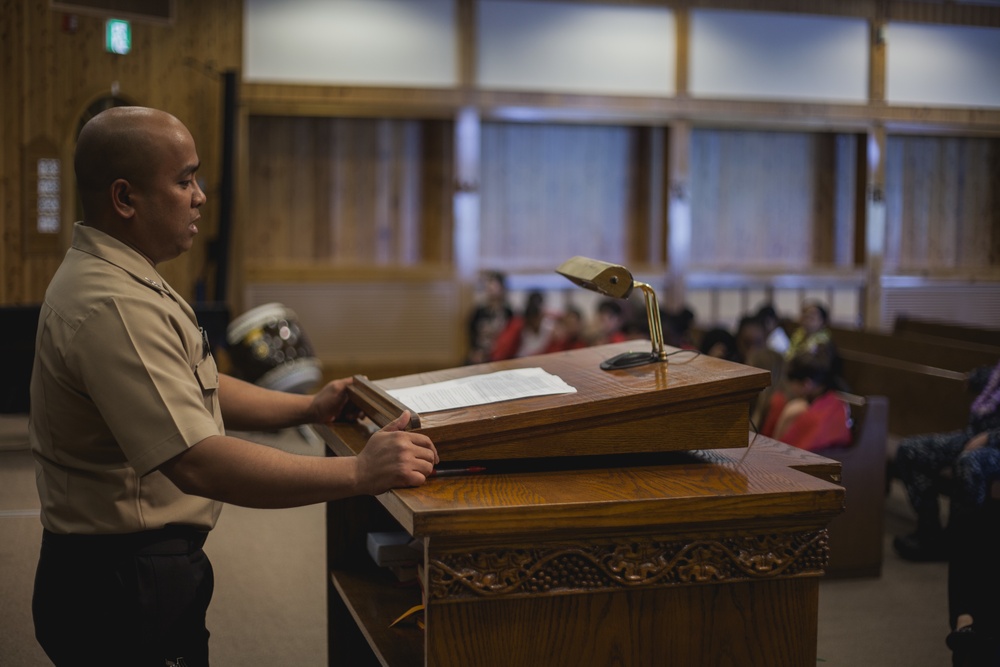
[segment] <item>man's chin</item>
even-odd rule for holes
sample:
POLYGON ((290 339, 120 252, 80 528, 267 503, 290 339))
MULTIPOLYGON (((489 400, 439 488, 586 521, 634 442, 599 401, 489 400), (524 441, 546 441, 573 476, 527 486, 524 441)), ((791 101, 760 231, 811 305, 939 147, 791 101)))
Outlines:
POLYGON ((158 263, 172 260, 191 250, 193 246, 193 238, 187 239, 178 244, 174 252, 167 256, 160 259, 158 263))

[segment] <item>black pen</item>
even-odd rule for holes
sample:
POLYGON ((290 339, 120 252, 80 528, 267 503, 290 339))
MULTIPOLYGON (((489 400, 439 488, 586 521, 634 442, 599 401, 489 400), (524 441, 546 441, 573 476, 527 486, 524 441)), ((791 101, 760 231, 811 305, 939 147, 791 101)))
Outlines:
POLYGON ((436 477, 449 476, 480 473, 485 472, 486 468, 484 467, 474 466, 472 467, 457 469, 435 469, 430 473, 429 477, 436 477))

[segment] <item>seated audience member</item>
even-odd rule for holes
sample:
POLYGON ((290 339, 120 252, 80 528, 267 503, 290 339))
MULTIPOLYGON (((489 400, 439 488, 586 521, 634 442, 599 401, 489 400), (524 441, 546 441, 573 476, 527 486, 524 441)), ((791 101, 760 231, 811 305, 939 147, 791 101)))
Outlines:
POLYGON ((740 319, 735 336, 737 354, 735 361, 746 364, 753 353, 766 347, 766 340, 764 327, 756 316, 745 316, 740 319))
POLYGON ((497 339, 490 359, 494 361, 530 356, 543 353, 549 342, 555 322, 543 309, 544 295, 537 291, 529 294, 524 312, 515 316, 497 339))
POLYGON ((829 360, 823 351, 817 354, 805 353, 793 357, 788 363, 785 374, 786 391, 773 393, 765 425, 761 430, 762 434, 809 451, 831 447, 849 445, 851 438, 849 408, 838 396, 834 389, 834 378, 829 360))
POLYGON ((582 335, 583 325, 582 315, 579 309, 574 306, 570 306, 556 319, 550 340, 544 351, 546 353, 556 352, 582 348, 588 346, 582 335))
POLYGON ((783 355, 771 349, 765 348, 752 351, 746 363, 751 366, 771 372, 771 384, 763 390, 752 403, 751 412, 751 422, 758 427, 765 423, 768 415, 772 397, 776 393, 784 393, 788 391, 785 382, 785 361, 783 355))
POLYGON ((665 344, 682 349, 697 350, 698 348, 693 339, 692 328, 695 318, 695 313, 686 306, 677 311, 662 311, 661 315, 665 344))
POLYGON ((727 330, 720 328, 714 328, 704 332, 698 349, 702 354, 731 361, 735 361, 738 355, 736 338, 727 330))
POLYGON ((757 311, 756 317, 760 322, 764 328, 766 339, 766 346, 770 349, 780 354, 784 354, 787 351, 790 344, 790 340, 787 333, 781 324, 776 311, 771 304, 766 304, 757 311))
POLYGON ((917 516, 916 531, 908 535, 895 537, 893 544, 895 549, 902 558, 916 561, 945 560, 947 555, 945 535, 940 518, 938 478, 945 469, 951 470, 954 487, 951 494, 950 513, 951 517, 982 507, 987 499, 992 480, 1000 478, 1000 363, 993 367, 987 366, 976 369, 967 376, 967 387, 978 394, 971 407, 969 419, 965 428, 951 432, 910 436, 900 442, 893 464, 895 474, 904 483, 908 499, 917 516))
POLYGON ((481 281, 483 292, 482 302, 475 308, 468 321, 468 338, 469 350, 466 363, 474 364, 489 361, 496 340, 506 327, 513 317, 513 311, 507 300, 506 279, 505 274, 495 271, 488 271, 483 273, 481 281))
POLYGON ((785 353, 786 362, 805 351, 814 354, 821 354, 828 359, 833 373, 833 386, 839 390, 850 391, 842 377, 842 362, 829 325, 829 317, 827 309, 820 303, 816 301, 805 301, 802 306, 798 328, 792 334, 788 348, 785 353))
POLYGON ((949 547, 947 596, 950 632, 946 637, 946 643, 953 653, 953 665, 964 667, 994 667, 1000 664, 1000 606, 997 601, 1000 590, 1000 573, 995 565, 995 529, 998 516, 996 507, 983 506, 967 512, 951 513, 947 530, 949 547))
POLYGON ((623 342, 630 339, 625 330, 627 319, 622 305, 615 300, 607 299, 599 302, 597 309, 597 330, 591 342, 595 345, 623 342))
POLYGON ((791 336, 785 355, 788 360, 804 352, 816 353, 822 348, 827 348, 833 345, 832 334, 829 327, 829 319, 827 309, 821 304, 814 301, 808 301, 803 303, 798 326, 791 336))

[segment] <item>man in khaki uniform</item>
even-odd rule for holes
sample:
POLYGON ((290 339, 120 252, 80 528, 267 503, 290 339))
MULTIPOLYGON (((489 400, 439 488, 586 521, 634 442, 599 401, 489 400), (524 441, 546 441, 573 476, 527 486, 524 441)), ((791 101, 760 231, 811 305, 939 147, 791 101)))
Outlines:
POLYGON ((80 132, 74 164, 85 216, 74 228, 73 244, 47 290, 39 322, 31 390, 30 440, 36 463, 44 531, 33 602, 36 637, 55 664, 207 666, 209 641, 204 617, 212 592, 212 569, 201 547, 226 502, 252 507, 292 507, 423 483, 438 459, 430 439, 404 430, 408 414, 373 435, 359 457, 302 457, 227 436, 224 425, 241 430, 268 430, 306 423, 326 423, 343 415, 348 380, 333 381, 313 396, 275 392, 220 374, 191 308, 158 274, 155 266, 190 249, 205 196, 194 177, 200 164, 192 136, 180 121, 162 111, 120 106, 97 115, 80 132))

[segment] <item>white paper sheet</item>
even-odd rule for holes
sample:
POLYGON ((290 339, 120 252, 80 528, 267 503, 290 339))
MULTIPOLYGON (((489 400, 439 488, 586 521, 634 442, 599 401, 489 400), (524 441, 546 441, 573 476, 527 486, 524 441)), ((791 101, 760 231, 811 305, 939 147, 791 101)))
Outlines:
POLYGON ((534 396, 575 393, 577 389, 565 383, 562 379, 539 368, 526 368, 503 371, 400 389, 387 390, 388 394, 420 414, 534 396))

